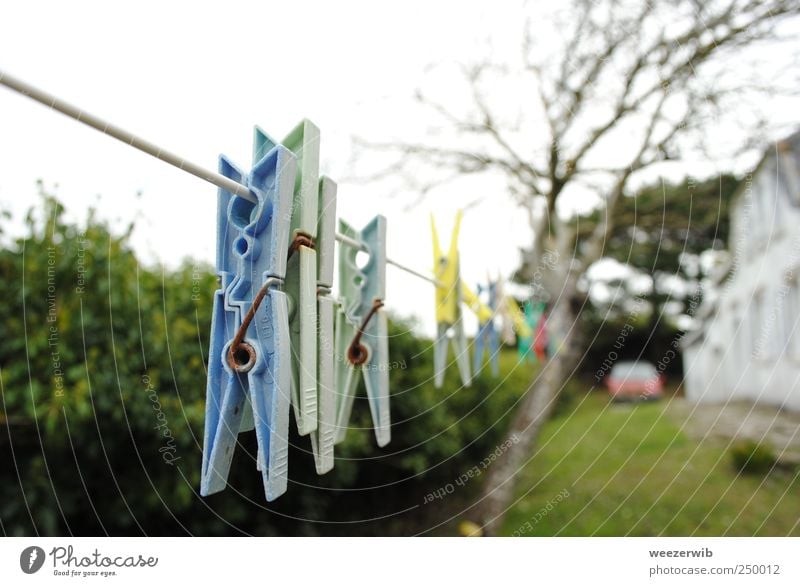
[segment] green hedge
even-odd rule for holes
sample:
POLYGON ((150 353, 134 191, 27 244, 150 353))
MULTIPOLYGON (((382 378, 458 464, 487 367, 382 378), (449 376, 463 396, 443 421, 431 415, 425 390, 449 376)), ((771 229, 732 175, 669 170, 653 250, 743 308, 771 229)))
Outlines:
POLYGON ((321 478, 315 474, 308 438, 297 438, 293 426, 289 492, 272 504, 265 503, 260 476, 254 468, 255 442, 251 434, 242 434, 227 491, 204 499, 198 496, 204 410, 205 374, 212 293, 217 286, 212 267, 187 260, 177 269, 142 265, 129 244, 134 225, 117 235, 91 212, 79 226, 66 220, 62 205, 43 193, 41 205, 26 215, 24 237, 11 238, 6 231, 13 220, 5 213, 0 229, 4 244, 0 252, 0 324, 0 380, 2 384, 0 454, 5 472, 0 487, 0 521, 5 534, 219 535, 258 534, 409 534, 438 525, 475 492, 479 481, 461 487, 445 505, 423 505, 426 495, 453 481, 496 449, 507 421, 507 411, 531 381, 532 367, 518 365, 513 352, 502 353, 503 375, 497 380, 481 375, 470 388, 459 388, 455 369, 449 371, 444 389, 433 389, 431 341, 415 338, 406 322, 391 322, 391 360, 399 365, 391 374, 393 438, 387 449, 375 447, 363 387, 354 407, 354 428, 337 451, 336 469, 321 478))

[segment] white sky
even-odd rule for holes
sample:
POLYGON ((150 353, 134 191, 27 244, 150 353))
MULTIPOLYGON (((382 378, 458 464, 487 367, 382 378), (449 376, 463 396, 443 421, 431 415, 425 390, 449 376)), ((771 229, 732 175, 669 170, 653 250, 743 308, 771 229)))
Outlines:
MULTIPOLYGON (((340 3, 285 2, 260 5, 228 2, 225 9, 193 3, 139 2, 125 6, 115 3, 17 3, 5 6, 0 24, 0 68, 208 168, 216 169, 218 155, 223 152, 245 168, 249 168, 252 128, 257 123, 279 139, 305 116, 321 127, 323 170, 336 178, 346 172, 352 134, 375 138, 375 128, 402 123, 403 112, 397 109, 422 81, 424 68, 431 63, 460 58, 469 53, 479 33, 494 21, 486 4, 455 2, 404 2, 393 10, 378 2, 340 3)), ((146 261, 172 264, 189 255, 214 262, 216 188, 0 87, 0 203, 20 215, 35 199, 37 177, 59 186, 57 192, 71 214, 83 219, 89 206, 96 205, 101 215, 123 223, 137 217, 134 241, 146 261)), ((446 239, 455 209, 448 197, 430 199, 413 211, 404 209, 414 196, 390 198, 367 187, 340 184, 338 214, 358 226, 379 212, 388 216, 390 257, 423 271, 432 264, 427 212, 434 211, 446 239)), ((517 264, 516 255, 499 256, 512 243, 524 244, 529 237, 525 223, 510 214, 512 208, 494 203, 472 209, 463 222, 461 242, 463 274, 469 283, 485 276, 487 270, 509 274, 517 264)), ((430 332, 433 316, 433 292, 428 284, 389 267, 387 306, 400 315, 416 315, 430 332)))
MULTIPOLYGON (((0 17, 0 68, 213 170, 221 152, 248 169, 253 125, 257 124, 279 139, 305 116, 321 127, 323 171, 337 179, 347 172, 352 134, 377 140, 397 134, 413 120, 411 98, 431 63, 466 60, 486 49, 478 40, 494 33, 501 43, 520 30, 518 3, 508 3, 502 15, 486 2, 433 2, 429 0, 388 4, 373 2, 292 2, 207 4, 196 2, 138 2, 125 5, 107 2, 5 2, 0 17)), ((35 179, 58 185, 57 194, 73 217, 83 220, 90 205, 121 226, 136 218, 135 245, 146 262, 174 264, 187 255, 214 263, 216 188, 0 87, 0 205, 20 214, 35 201, 35 179)), ((392 197, 369 186, 339 183, 338 215, 359 226, 379 212, 389 217, 389 257, 423 271, 432 265, 428 211, 436 215, 441 238, 448 239, 456 205, 503 187, 503 183, 472 179, 452 185, 411 211, 406 208, 416 195, 392 197)), ((471 286, 489 272, 509 276, 520 260, 511 245, 524 246, 531 237, 524 217, 504 198, 491 197, 466 213, 461 232, 462 275, 471 286)), ((433 292, 430 285, 389 267, 387 305, 395 314, 416 316, 429 334, 433 326, 433 292)))

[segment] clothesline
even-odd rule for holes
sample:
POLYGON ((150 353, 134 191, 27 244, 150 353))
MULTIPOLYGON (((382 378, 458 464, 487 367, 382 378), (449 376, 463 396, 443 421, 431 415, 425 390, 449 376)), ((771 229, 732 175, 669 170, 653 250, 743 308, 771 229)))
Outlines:
MULTIPOLYGON (((102 119, 54 95, 15 77, 0 69, 0 84, 122 142, 192 175, 254 203, 256 199, 246 186, 216 172, 211 171, 161 147, 118 126, 102 119)), ((434 278, 388 257, 385 262, 403 271, 437 286, 441 286, 441 282, 434 278)), ((363 244, 338 232, 335 235, 336 240, 342 244, 364 250, 363 244)))
POLYGON ((360 230, 339 219, 339 232, 335 231, 336 183, 318 173, 319 130, 308 119, 301 122, 279 145, 256 127, 253 168, 245 181, 236 167, 222 156, 219 173, 210 171, 0 70, 0 84, 220 188, 217 215, 217 270, 220 280, 212 310, 200 495, 207 496, 225 489, 238 433, 255 429, 258 446, 257 467, 261 473, 268 502, 287 491, 290 411, 294 412, 299 436, 309 436, 317 474, 323 474, 334 468, 334 446, 344 440, 357 388, 363 378, 378 446, 388 445, 391 436, 388 317, 382 309, 386 295, 386 263, 435 285, 437 334, 434 344, 434 387, 442 387, 450 343, 456 347, 456 362, 464 386, 471 385, 469 350, 461 317, 462 303, 477 315, 481 327, 475 341, 474 372, 480 371, 488 349, 494 375, 498 376, 498 338, 493 318, 511 313, 520 334, 518 342, 529 350, 533 343, 540 355, 544 315, 537 321, 535 344, 528 306, 524 318, 516 300, 500 294, 501 280, 478 287, 477 294, 461 279, 458 240, 462 214, 459 210, 447 250, 440 246, 433 216, 431 222, 436 275, 422 273, 386 257, 387 218, 379 214, 360 230), (339 242, 340 271, 339 298, 333 296, 334 240, 339 242), (258 204, 250 212, 244 226, 236 197, 258 204), (365 251, 372 258, 361 267, 354 251, 365 251), (488 293, 488 306, 479 300, 482 289, 488 293), (307 164, 296 169, 297 161, 307 164))
MULTIPOLYGON (((254 203, 258 202, 246 186, 220 174, 204 168, 147 140, 102 119, 47 92, 13 76, 0 69, 0 84, 122 142, 192 175, 254 203)), ((387 257, 386 262, 412 275, 436 285, 439 281, 387 257)), ((342 234, 337 232, 335 238, 342 244, 364 250, 363 244, 342 234)))

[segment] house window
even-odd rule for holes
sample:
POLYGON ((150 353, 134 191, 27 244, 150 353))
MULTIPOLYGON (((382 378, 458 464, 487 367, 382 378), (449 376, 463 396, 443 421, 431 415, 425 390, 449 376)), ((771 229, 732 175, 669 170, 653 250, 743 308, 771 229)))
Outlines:
POLYGON ((800 169, 797 162, 797 154, 792 151, 790 147, 782 148, 778 163, 781 168, 781 173, 779 176, 780 185, 785 191, 790 202, 795 205, 800 205, 800 169))
POLYGON ((732 308, 732 313, 733 319, 731 323, 732 332, 730 337, 731 343, 731 347, 729 353, 736 362, 740 363, 744 360, 746 360, 749 349, 742 344, 742 340, 744 339, 743 330, 744 325, 736 310, 735 304, 732 308))
POLYGON ((785 346, 784 310, 784 298, 787 293, 785 286, 770 292, 765 296, 758 292, 755 297, 756 307, 760 321, 757 343, 760 349, 760 358, 767 360, 776 360, 781 354, 785 346))
POLYGON ((774 310, 774 324, 771 337, 774 357, 779 358, 788 353, 788 345, 790 325, 787 320, 788 310, 789 309, 787 305, 790 294, 791 287, 789 283, 785 283, 778 291, 774 310))
POLYGON ((761 223, 759 215, 758 204, 751 187, 743 201, 743 205, 741 211, 742 220, 741 222, 742 230, 738 237, 744 240, 742 247, 745 251, 745 258, 749 260, 757 256, 760 245, 759 241, 761 238, 759 231, 761 223))
POLYGON ((776 360, 784 353, 786 336, 784 319, 785 309, 784 303, 787 292, 787 287, 785 286, 777 290, 775 294, 770 296, 772 300, 766 319, 766 323, 764 328, 766 337, 764 344, 767 355, 766 357, 772 360, 776 360))
POLYGON ((736 310, 734 314, 734 334, 731 338, 734 348, 733 357, 742 364, 746 364, 753 358, 752 325, 748 314, 749 306, 745 304, 742 306, 736 305, 736 310))
POLYGON ((776 188, 774 175, 771 166, 767 165, 767 167, 760 170, 755 181, 755 188, 754 197, 757 199, 759 208, 758 216, 759 228, 759 238, 765 241, 771 242, 774 238, 774 233, 777 225, 776 218, 776 188))
POLYGON ((791 278, 787 283, 782 305, 783 309, 781 319, 783 330, 783 339, 786 355, 794 357, 800 357, 800 323, 797 322, 800 318, 800 288, 797 278, 791 278))
POLYGON ((748 309, 749 309, 747 333, 750 339, 752 356, 756 359, 764 359, 766 355, 765 348, 766 337, 763 330, 764 321, 763 319, 762 294, 760 291, 753 294, 748 309))

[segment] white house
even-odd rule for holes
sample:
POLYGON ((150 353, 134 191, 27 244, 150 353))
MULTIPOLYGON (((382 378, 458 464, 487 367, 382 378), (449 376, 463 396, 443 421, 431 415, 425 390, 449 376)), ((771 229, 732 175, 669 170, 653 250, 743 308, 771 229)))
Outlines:
POLYGON ((682 340, 686 397, 692 401, 717 403, 735 400, 747 400, 800 411, 800 131, 771 146, 754 171, 746 176, 731 202, 730 261, 714 278, 715 284, 697 312, 698 328, 686 334, 682 340))

